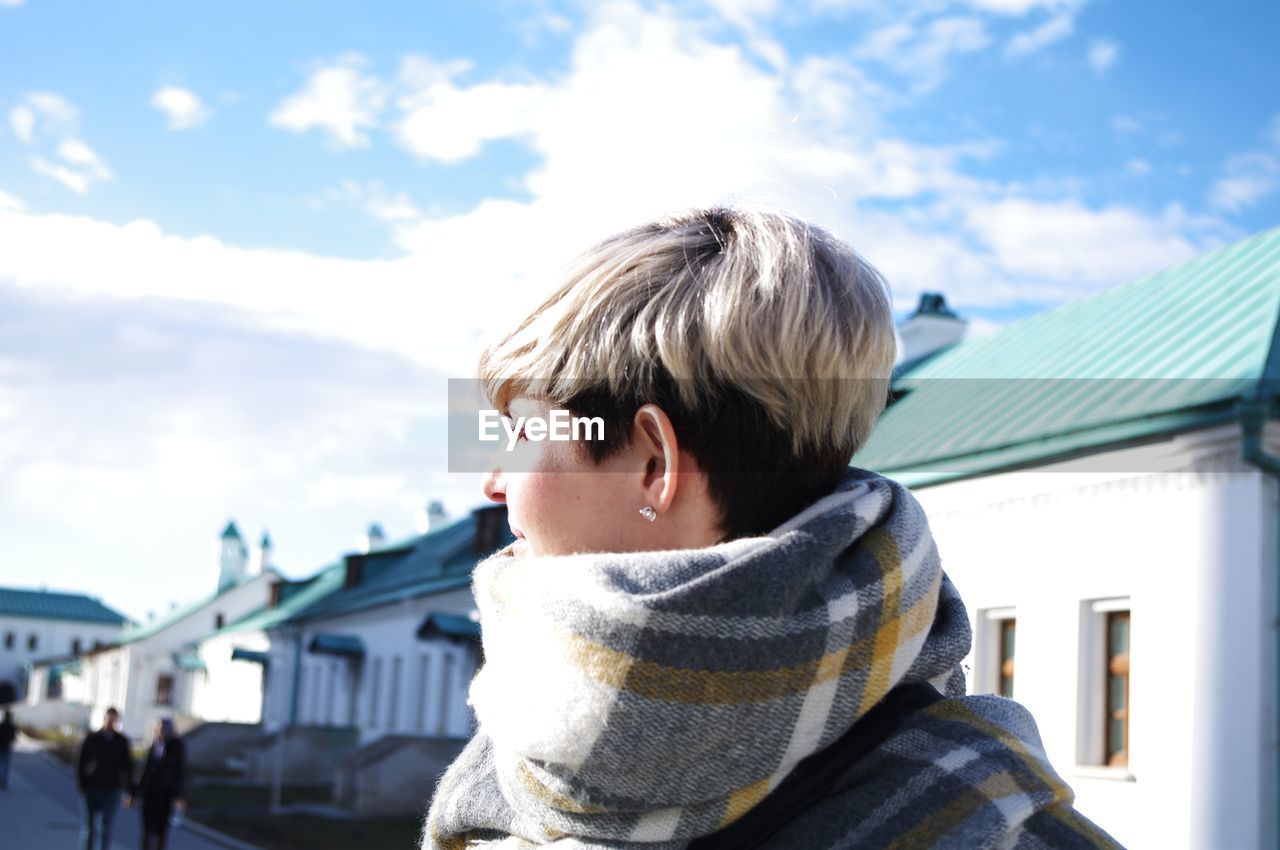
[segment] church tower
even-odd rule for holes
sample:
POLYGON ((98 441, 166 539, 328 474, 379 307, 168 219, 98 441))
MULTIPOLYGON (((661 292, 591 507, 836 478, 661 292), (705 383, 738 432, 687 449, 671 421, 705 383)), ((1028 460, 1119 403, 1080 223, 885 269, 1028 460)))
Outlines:
POLYGON ((222 533, 220 544, 220 569, 218 587, 219 593, 238 583, 247 575, 248 561, 248 549, 234 521, 230 521, 222 533))

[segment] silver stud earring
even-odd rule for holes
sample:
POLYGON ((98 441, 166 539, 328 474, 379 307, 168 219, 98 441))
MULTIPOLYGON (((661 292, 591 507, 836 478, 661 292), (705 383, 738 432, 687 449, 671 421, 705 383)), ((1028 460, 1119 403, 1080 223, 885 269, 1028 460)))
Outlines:
POLYGON ((640 515, 649 522, 654 522, 657 518, 657 514, 655 510, 652 506, 645 506, 639 510, 640 515))

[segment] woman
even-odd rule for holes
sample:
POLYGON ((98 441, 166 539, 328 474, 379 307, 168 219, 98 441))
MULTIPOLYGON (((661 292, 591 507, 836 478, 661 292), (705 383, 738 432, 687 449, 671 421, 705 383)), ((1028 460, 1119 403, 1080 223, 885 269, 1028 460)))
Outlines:
POLYGON ((941 566, 921 508, 904 488, 872 473, 847 467, 884 407, 895 348, 889 297, 881 277, 842 243, 820 229, 783 215, 716 208, 636 228, 589 250, 571 270, 563 287, 481 358, 480 378, 497 408, 526 420, 558 409, 604 421, 603 438, 573 442, 525 440, 487 480, 485 494, 506 506, 516 543, 478 566, 474 577, 486 662, 470 689, 480 731, 440 781, 424 830, 423 847, 692 848, 1081 848, 1118 846, 1071 807, 1072 794, 1047 763, 1031 716, 1014 702, 996 697, 965 697, 961 662, 971 647, 967 614, 941 566))
POLYGON ((141 775, 134 789, 134 800, 140 800, 143 829, 143 850, 164 850, 171 818, 175 808, 181 811, 185 810, 185 744, 178 735, 171 719, 164 718, 156 721, 152 744, 148 752, 141 775))

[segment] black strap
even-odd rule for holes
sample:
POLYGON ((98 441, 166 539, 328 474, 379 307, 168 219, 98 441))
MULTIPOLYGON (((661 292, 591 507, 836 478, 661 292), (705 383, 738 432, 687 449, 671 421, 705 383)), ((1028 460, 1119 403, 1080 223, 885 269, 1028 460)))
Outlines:
POLYGON ((687 850, 749 850, 761 845, 813 805, 830 795, 839 780, 856 761, 867 754, 892 734, 910 714, 945 698, 927 682, 900 685, 893 689, 842 736, 826 748, 806 758, 759 804, 738 820, 721 830, 693 841, 687 850))

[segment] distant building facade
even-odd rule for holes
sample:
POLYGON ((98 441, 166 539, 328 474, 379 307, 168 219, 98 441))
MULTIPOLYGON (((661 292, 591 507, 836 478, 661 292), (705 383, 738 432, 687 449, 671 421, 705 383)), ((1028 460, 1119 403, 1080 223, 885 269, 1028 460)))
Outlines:
POLYGON ((126 617, 97 600, 82 594, 11 588, 0 588, 0 706, 27 698, 28 665, 42 658, 76 654, 117 639, 128 621, 126 617))

